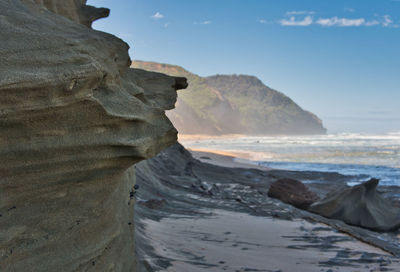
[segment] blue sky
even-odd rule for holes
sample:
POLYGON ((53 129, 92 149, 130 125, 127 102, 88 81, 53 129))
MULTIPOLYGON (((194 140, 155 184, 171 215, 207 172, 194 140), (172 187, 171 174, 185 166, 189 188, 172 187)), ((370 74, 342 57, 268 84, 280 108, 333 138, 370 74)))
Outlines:
POLYGON ((330 132, 377 132, 400 131, 400 0, 129 0, 90 0, 88 4, 111 8, 111 17, 95 22, 94 28, 119 36, 131 46, 130 54, 132 59, 152 61, 179 65, 194 73, 204 76, 216 74, 247 74, 257 76, 268 86, 286 94, 302 107, 318 115, 330 132))

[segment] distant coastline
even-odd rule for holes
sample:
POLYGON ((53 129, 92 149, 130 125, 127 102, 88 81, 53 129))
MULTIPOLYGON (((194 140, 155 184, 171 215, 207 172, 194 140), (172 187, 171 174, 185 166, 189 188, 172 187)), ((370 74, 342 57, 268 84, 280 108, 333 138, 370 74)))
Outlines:
POLYGON ((325 134, 327 130, 318 116, 302 108, 294 101, 283 93, 266 86, 260 79, 251 75, 218 75, 202 77, 190 72, 179 66, 160 63, 134 60, 131 67, 151 71, 163 73, 173 76, 187 77, 189 85, 184 92, 178 92, 178 99, 174 109, 167 112, 167 115, 180 133, 187 134, 227 135, 232 134, 261 135, 306 135, 325 134))

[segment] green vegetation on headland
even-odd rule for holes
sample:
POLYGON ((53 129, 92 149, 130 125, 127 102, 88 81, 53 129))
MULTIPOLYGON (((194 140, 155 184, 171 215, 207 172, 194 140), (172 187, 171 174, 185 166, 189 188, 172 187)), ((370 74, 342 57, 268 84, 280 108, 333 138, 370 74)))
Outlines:
POLYGON ((207 77, 201 77, 189 72, 181 67, 173 65, 152 62, 134 61, 131 67, 163 73, 170 75, 187 77, 189 84, 188 89, 178 93, 178 101, 175 109, 169 112, 168 116, 181 134, 208 134, 212 135, 233 134, 262 135, 293 134, 322 134, 327 133, 321 121, 316 115, 304 110, 287 96, 266 86, 257 77, 244 75, 218 75, 207 77))

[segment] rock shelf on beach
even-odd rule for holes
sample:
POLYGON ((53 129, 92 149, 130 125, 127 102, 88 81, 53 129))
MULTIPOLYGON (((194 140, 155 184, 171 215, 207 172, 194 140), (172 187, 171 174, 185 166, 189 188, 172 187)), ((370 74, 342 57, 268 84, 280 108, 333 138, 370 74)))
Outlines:
MULTIPOLYGON (((140 187, 136 196, 140 205, 136 205, 135 228, 138 265, 145 271, 194 271, 208 269, 212 271, 237 271, 239 266, 244 271, 355 271, 396 271, 399 265, 400 245, 396 232, 381 233, 347 224, 342 221, 328 218, 300 209, 268 196, 268 190, 274 182, 283 179, 308 180, 307 187, 323 199, 329 192, 349 187, 345 183, 354 180, 354 176, 346 176, 335 173, 290 171, 280 170, 246 168, 244 164, 235 162, 232 158, 203 152, 189 152, 182 146, 177 144, 164 150, 153 158, 140 162, 136 167, 137 181, 140 187), (232 163, 230 167, 219 167, 218 159, 224 160, 224 164, 232 163)), ((393 196, 399 193, 399 188, 390 188, 390 192, 384 193, 392 201, 393 196)), ((382 186, 381 191, 389 189, 382 186)))

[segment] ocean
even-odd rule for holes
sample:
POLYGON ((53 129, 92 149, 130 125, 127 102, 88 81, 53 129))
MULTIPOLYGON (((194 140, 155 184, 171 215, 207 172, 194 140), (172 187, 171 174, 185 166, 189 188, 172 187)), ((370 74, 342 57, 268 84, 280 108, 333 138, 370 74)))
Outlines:
MULTIPOLYGON (((185 138, 178 140, 186 147, 192 149, 203 149, 228 152, 236 154, 240 154, 235 160, 269 167, 277 169, 304 171, 336 172, 346 175, 355 176, 348 185, 356 185, 372 177, 380 179, 380 185, 393 185, 400 186, 400 132, 383 134, 365 134, 347 133, 305 136, 243 136, 200 138, 185 138)), ((303 182, 317 182, 311 180, 303 182)))

